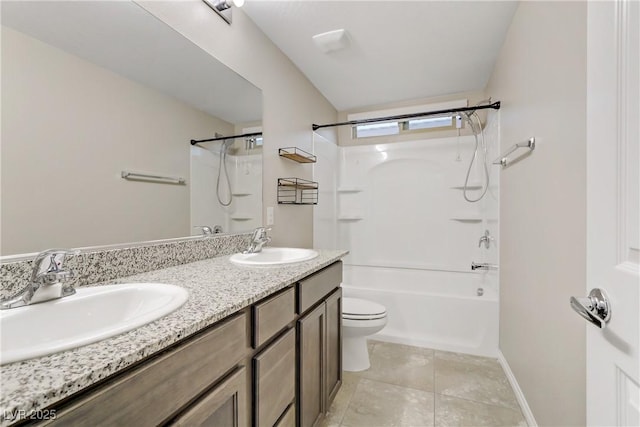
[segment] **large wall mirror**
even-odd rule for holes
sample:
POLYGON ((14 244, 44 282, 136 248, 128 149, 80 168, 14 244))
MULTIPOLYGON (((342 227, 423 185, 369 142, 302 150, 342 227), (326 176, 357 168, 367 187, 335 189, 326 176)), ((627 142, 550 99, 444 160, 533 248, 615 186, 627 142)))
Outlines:
POLYGON ((1 256, 39 251, 51 247, 86 247, 181 237, 202 233, 196 226, 217 227, 226 233, 245 231, 260 225, 262 206, 262 138, 226 140, 193 145, 189 141, 259 131, 262 118, 262 96, 261 91, 138 5, 128 1, 56 2, 2 1, 2 35, 1 256), (171 178, 178 180, 123 179, 122 172, 171 178))

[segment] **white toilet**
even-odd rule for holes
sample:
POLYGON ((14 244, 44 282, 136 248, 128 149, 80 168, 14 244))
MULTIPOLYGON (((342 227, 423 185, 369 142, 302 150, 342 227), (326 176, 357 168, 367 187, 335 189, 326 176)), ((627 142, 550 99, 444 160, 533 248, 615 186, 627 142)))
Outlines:
POLYGON ((368 369, 370 366, 366 337, 376 333, 383 329, 387 322, 387 317, 386 308, 382 305, 371 301, 354 298, 344 297, 342 303, 342 318, 343 322, 342 327, 343 334, 342 353, 342 366, 344 371, 362 371, 368 369))

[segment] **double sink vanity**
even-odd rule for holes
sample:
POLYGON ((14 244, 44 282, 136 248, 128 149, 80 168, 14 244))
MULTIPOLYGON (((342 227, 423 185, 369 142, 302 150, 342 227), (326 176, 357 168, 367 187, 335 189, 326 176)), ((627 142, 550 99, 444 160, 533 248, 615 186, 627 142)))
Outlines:
POLYGON ((79 287, 76 295, 20 308, 3 310, 1 386, 2 425, 33 423, 47 425, 137 425, 312 426, 323 417, 341 384, 341 288, 343 251, 290 250, 264 247, 262 254, 227 254, 101 282, 95 286, 79 287))

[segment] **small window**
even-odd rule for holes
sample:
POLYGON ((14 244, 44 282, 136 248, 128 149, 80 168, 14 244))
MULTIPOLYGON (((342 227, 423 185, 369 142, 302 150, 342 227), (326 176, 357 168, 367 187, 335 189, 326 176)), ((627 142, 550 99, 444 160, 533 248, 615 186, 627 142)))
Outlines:
POLYGON ((383 123, 366 124, 358 125, 353 127, 353 134, 355 138, 361 138, 382 136, 395 135, 400 134, 400 129, 399 122, 387 122, 383 123))
POLYGON ((403 130, 414 130, 429 129, 445 127, 450 127, 453 125, 453 121, 454 117, 450 116, 446 117, 426 118, 413 119, 403 122, 403 130))
POLYGON ((357 139, 362 138, 388 136, 405 134, 416 132, 438 130, 455 129, 461 127, 461 121, 456 119, 457 116, 447 116, 443 117, 431 117, 411 119, 401 121, 355 125, 352 129, 353 138, 357 139))

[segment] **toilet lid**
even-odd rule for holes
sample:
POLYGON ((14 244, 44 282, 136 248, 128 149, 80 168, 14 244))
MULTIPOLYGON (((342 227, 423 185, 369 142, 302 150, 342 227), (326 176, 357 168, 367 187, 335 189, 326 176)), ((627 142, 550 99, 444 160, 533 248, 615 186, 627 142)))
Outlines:
POLYGON ((380 304, 371 301, 355 298, 344 297, 343 299, 342 306, 343 318, 350 319, 359 320, 378 319, 386 316, 386 310, 384 306, 380 304))

